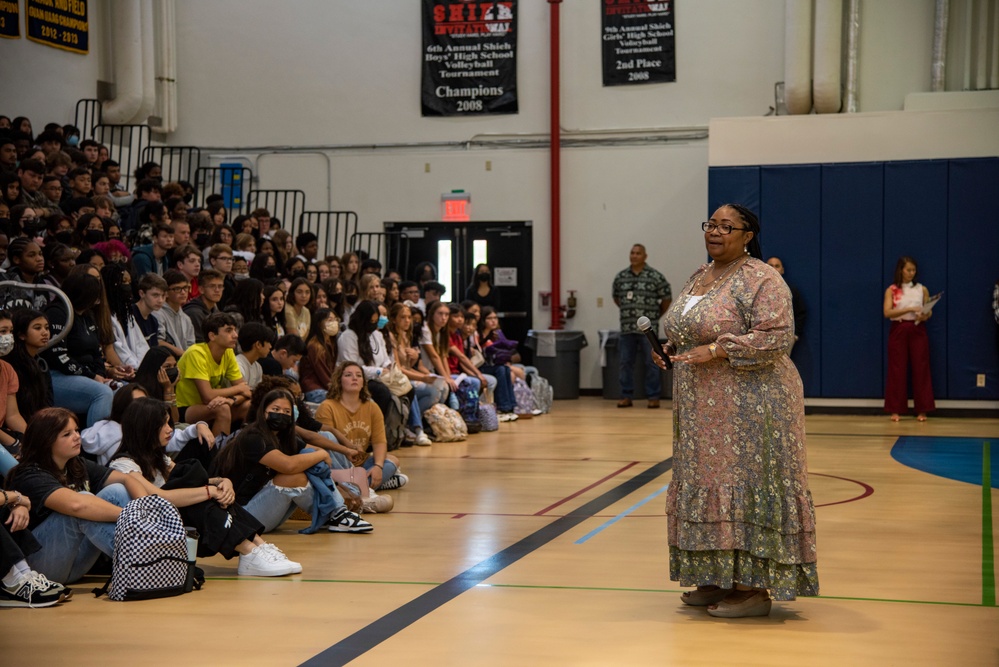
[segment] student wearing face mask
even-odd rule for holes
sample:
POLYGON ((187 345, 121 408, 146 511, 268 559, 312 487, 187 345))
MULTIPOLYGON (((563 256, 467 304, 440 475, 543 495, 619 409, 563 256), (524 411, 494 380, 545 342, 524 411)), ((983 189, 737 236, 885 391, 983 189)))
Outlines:
POLYGON ((500 305, 499 291, 491 282, 492 275, 489 266, 485 264, 478 264, 474 269, 472 282, 470 283, 465 292, 465 299, 473 301, 481 306, 490 306, 497 310, 501 310, 500 305))
MULTIPOLYGON (((237 502, 263 524, 265 533, 273 531, 286 521, 297 507, 311 514, 314 510, 314 490, 305 472, 319 463, 332 464, 328 450, 303 451, 305 444, 296 437, 293 418, 294 397, 285 389, 275 389, 265 395, 261 401, 253 422, 241 430, 238 436, 215 457, 211 473, 234 481, 237 502)), ((330 532, 372 532, 373 526, 346 508, 342 497, 334 488, 332 505, 327 523, 330 532)))
POLYGON ((380 315, 377 304, 372 301, 360 301, 348 322, 348 328, 340 334, 338 341, 337 365, 349 361, 362 366, 371 397, 384 415, 388 412, 392 399, 391 390, 378 379, 387 373, 394 363, 393 356, 384 338, 382 331, 388 323, 388 317, 380 315))
POLYGON ((307 402, 320 403, 326 399, 334 365, 337 358, 337 339, 340 329, 340 323, 335 313, 327 308, 321 308, 314 313, 311 327, 306 343, 306 353, 300 363, 300 383, 307 402))
MULTIPOLYGON (((0 394, 5 402, 3 408, 0 412, 0 442, 6 450, 0 452, 0 468, 13 466, 3 466, 3 460, 10 462, 9 458, 3 456, 4 452, 13 455, 18 453, 21 439, 26 428, 26 422, 19 410, 17 400, 17 395, 20 388, 18 376, 15 370, 6 360, 0 359, 0 394)), ((14 348, 13 323, 9 313, 5 311, 0 311, 0 357, 6 357, 14 348)), ((0 469, 0 474, 5 474, 6 470, 0 469)))

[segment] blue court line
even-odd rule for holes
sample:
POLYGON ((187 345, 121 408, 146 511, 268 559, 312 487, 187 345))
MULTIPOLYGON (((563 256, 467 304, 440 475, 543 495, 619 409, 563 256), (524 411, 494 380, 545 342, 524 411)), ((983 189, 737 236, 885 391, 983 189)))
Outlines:
POLYGON ((654 493, 603 524, 575 542, 575 544, 582 544, 602 531, 638 509, 669 489, 669 483, 654 493))

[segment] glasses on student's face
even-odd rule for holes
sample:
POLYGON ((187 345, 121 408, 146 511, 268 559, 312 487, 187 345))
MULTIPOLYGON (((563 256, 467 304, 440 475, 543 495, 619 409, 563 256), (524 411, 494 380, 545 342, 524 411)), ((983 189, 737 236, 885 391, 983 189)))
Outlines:
POLYGON ((216 258, 218 262, 219 261, 228 262, 232 262, 234 258, 231 256, 220 256, 216 258))
POLYGON ((179 293, 186 292, 190 291, 191 287, 190 285, 177 285, 169 288, 168 287, 168 291, 173 292, 179 293))
POLYGON ((729 235, 733 230, 746 231, 749 229, 745 227, 735 227, 727 223, 716 224, 712 222, 703 222, 701 226, 702 230, 707 233, 713 232, 716 230, 723 235, 729 235))

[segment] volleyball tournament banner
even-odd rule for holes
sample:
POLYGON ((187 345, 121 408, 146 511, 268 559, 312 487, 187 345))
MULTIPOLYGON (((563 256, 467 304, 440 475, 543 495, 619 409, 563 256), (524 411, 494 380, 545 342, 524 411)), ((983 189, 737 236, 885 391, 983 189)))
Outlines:
POLYGON ((30 40, 61 49, 83 54, 89 53, 88 0, 25 0, 26 22, 26 36, 30 40))
POLYGON ((16 39, 20 37, 19 26, 19 5, 18 0, 0 0, 0 38, 16 39))
POLYGON ((645 0, 600 0, 602 5, 602 40, 603 86, 611 86, 671 82, 676 80, 675 67, 674 2, 657 2, 645 0))
POLYGON ((422 116, 453 116, 518 113, 516 82, 516 18, 518 6, 516 0, 474 2, 449 0, 423 0, 422 116))

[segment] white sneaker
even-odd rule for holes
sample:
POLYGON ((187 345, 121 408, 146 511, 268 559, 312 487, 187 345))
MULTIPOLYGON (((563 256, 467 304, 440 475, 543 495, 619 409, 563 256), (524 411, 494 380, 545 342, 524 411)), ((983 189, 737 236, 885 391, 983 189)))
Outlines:
POLYGON ((512 412, 507 413, 500 413, 498 416, 498 422, 510 422, 518 420, 518 415, 512 412))
POLYGON ((416 446, 430 446, 432 443, 431 439, 427 436, 425 432, 421 431, 416 435, 415 442, 416 446))
POLYGON ((295 565, 298 567, 297 573, 301 571, 301 566, 297 564, 293 564, 281 555, 281 558, 271 550, 268 544, 257 545, 249 554, 240 554, 237 573, 242 576, 281 576, 296 573, 295 565))
POLYGON ((364 512, 371 513, 388 513, 394 508, 394 499, 388 495, 382 495, 376 494, 374 490, 369 489, 369 496, 362 503, 362 508, 364 512))
POLYGON ((288 559, 281 549, 272 543, 266 543, 263 545, 274 557, 277 562, 285 561, 289 567, 294 568, 290 574, 298 574, 302 572, 302 567, 300 563, 288 559))

